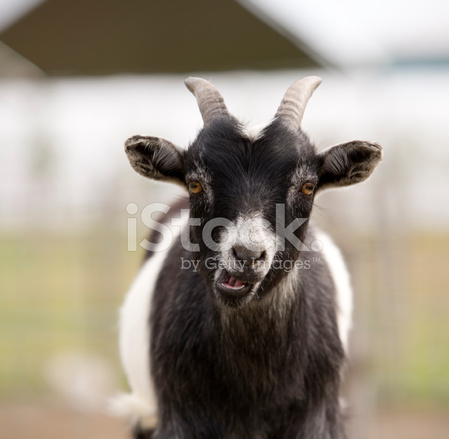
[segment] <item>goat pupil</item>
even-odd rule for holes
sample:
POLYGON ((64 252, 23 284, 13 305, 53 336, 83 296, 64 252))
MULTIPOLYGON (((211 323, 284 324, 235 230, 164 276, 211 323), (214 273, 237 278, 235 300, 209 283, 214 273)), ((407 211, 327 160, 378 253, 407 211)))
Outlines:
POLYGON ((302 192, 307 195, 311 195, 314 189, 314 185, 311 183, 305 183, 302 188, 302 192))
POLYGON ((190 183, 189 184, 189 189, 192 193, 196 194, 202 191, 202 187, 200 183, 198 182, 192 182, 190 183))

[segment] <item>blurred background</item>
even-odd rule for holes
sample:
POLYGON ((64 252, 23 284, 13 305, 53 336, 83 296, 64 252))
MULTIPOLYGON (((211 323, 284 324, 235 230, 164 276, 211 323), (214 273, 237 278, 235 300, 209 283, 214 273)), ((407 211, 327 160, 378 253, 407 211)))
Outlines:
POLYGON ((353 139, 373 140, 384 146, 384 161, 369 181, 351 189, 328 192, 317 199, 314 220, 330 233, 343 250, 351 272, 355 295, 354 325, 345 388, 350 438, 449 438, 449 51, 448 2, 441 0, 311 1, 295 0, 193 0, 141 0, 130 2, 115 0, 0 0, 0 439, 69 438, 128 438, 125 421, 108 416, 105 400, 127 387, 117 356, 117 311, 140 263, 143 251, 139 244, 147 232, 140 215, 148 203, 182 195, 174 188, 145 180, 132 170, 123 151, 124 140, 137 133, 164 137, 186 147, 203 124, 195 101, 182 82, 187 76, 196 75, 212 80, 222 93, 231 112, 245 122, 265 123, 272 117, 287 87, 296 79, 311 74, 322 76, 323 82, 307 106, 303 126, 319 149, 353 139))

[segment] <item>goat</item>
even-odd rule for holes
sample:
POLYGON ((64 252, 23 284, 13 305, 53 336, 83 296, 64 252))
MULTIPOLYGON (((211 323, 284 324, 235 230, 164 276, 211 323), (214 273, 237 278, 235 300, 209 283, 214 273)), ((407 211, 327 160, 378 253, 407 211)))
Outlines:
POLYGON ((318 152, 300 126, 306 104, 322 79, 311 76, 296 81, 288 89, 272 121, 257 133, 251 132, 230 114, 220 93, 210 82, 200 78, 188 78, 185 83, 197 101, 205 125, 186 151, 160 137, 134 136, 127 140, 125 149, 132 167, 144 177, 179 184, 189 192, 190 218, 185 215, 170 248, 155 247, 148 255, 121 309, 120 336, 120 355, 132 392, 121 397, 117 406, 131 418, 135 438, 182 439, 215 438, 274 438, 335 439, 345 437, 339 401, 339 389, 351 319, 352 295, 348 274, 339 251, 329 238, 308 224, 316 194, 327 188, 352 185, 368 178, 381 159, 381 147, 375 143, 352 141, 318 152))

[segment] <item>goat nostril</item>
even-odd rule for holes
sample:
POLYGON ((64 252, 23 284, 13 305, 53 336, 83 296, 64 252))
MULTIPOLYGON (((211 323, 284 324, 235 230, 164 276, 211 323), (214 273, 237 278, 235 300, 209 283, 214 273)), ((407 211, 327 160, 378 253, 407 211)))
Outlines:
POLYGON ((257 261, 264 260, 266 256, 266 251, 256 251, 250 250, 244 247, 232 248, 234 257, 239 260, 244 261, 245 265, 249 266, 257 262, 257 261))

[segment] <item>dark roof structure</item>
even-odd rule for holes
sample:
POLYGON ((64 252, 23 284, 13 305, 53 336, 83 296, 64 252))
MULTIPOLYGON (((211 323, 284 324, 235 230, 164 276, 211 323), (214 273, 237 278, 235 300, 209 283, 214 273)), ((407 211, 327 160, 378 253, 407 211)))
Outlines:
POLYGON ((78 75, 101 75, 131 73, 176 73, 196 71, 222 71, 240 69, 312 68, 323 66, 318 56, 296 39, 275 26, 269 25, 269 17, 262 17, 245 7, 245 0, 135 0, 128 2, 121 0, 46 0, 1 32, 0 40, 48 74, 57 76, 78 75))

